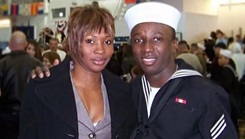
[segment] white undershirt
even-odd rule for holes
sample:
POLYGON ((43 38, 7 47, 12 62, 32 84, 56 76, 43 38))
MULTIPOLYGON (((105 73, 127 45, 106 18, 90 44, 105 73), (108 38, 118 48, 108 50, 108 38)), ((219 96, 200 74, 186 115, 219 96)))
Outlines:
POLYGON ((148 117, 149 119, 152 104, 155 97, 160 88, 157 88, 151 87, 151 90, 149 94, 147 104, 147 109, 148 117))

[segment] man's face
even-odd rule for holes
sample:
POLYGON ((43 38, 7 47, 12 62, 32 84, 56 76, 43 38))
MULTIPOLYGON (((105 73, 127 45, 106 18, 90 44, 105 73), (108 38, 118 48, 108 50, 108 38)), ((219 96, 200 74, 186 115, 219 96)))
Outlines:
POLYGON ((168 67, 173 64, 174 64, 174 56, 176 52, 177 44, 177 42, 173 40, 173 31, 169 26, 162 24, 158 23, 154 23, 150 22, 152 23, 143 23, 136 25, 133 29, 131 33, 131 38, 133 49, 133 53, 136 60, 146 75, 157 75, 166 71, 168 71, 168 67))
POLYGON ((221 55, 219 55, 218 60, 218 62, 219 66, 223 67, 228 64, 229 60, 223 56, 221 55))
POLYGON ((58 47, 58 41, 56 40, 50 40, 49 44, 50 50, 56 52, 58 47))
POLYGON ((214 48, 215 56, 218 57, 219 55, 219 53, 221 49, 220 47, 216 47, 214 48))

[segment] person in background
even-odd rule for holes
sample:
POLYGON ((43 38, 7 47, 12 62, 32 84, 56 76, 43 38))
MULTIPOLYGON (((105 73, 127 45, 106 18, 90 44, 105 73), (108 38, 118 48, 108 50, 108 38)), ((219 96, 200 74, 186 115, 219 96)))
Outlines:
POLYGON ((185 60, 183 61, 190 65, 196 70, 200 73, 204 73, 203 72, 202 66, 197 56, 196 55, 189 52, 189 46, 186 41, 185 41, 181 40, 183 41, 178 42, 177 55, 176 59, 180 59, 185 60))
POLYGON ((240 81, 244 75, 245 69, 245 54, 244 54, 241 46, 240 43, 236 42, 235 42, 231 44, 230 44, 228 49, 231 51, 232 55, 231 54, 231 59, 234 61, 236 69, 236 71, 238 75, 238 80, 240 81))
POLYGON ((37 40, 37 41, 39 45, 45 47, 42 49, 46 49, 46 46, 49 42, 52 37, 53 39, 54 34, 51 28, 47 27, 45 27, 45 29, 44 27, 40 33, 39 32, 39 36, 37 40))
POLYGON ((61 61, 61 60, 58 54, 55 52, 49 51, 51 52, 47 52, 43 54, 43 58, 42 62, 43 60, 43 65, 49 68, 50 68, 56 65, 56 63, 60 63, 61 61))
POLYGON ((114 51, 112 56, 109 62, 106 66, 106 69, 114 74, 118 76, 121 76, 122 74, 121 64, 118 59, 117 56, 117 49, 118 51, 117 47, 114 47, 114 51))
POLYGON ((229 94, 231 103, 231 117, 238 133, 238 118, 240 114, 240 110, 241 96, 240 92, 238 79, 238 75, 236 72, 236 68, 233 61, 232 62, 231 55, 232 57, 231 51, 223 49, 221 49, 219 53, 219 55, 218 64, 222 67, 220 79, 218 82, 226 91, 229 94))
POLYGON ((25 50, 27 53, 41 61, 42 61, 42 50, 39 46, 37 42, 34 40, 27 40, 27 44, 28 43, 25 49, 25 50))
POLYGON ((221 65, 220 67, 218 63, 219 53, 221 49, 227 49, 227 46, 223 43, 222 42, 217 44, 214 46, 215 57, 212 61, 212 64, 210 66, 210 72, 211 76, 210 79, 215 82, 219 81, 220 79, 220 75, 221 77, 220 73, 222 72, 220 72, 222 69, 221 65))
POLYGON ((175 55, 177 46, 177 42, 175 40, 175 34, 181 14, 178 10, 171 6, 160 2, 144 2, 136 5, 127 10, 125 16, 126 23, 129 29, 134 56, 137 62, 144 72, 143 76, 137 78, 131 82, 132 92, 135 104, 138 111, 138 125, 130 138, 139 139, 145 138, 150 139, 208 139, 212 138, 223 139, 238 139, 238 136, 230 117, 229 110, 229 101, 227 93, 220 87, 210 82, 201 76, 201 74, 196 71, 191 67, 183 62, 183 60, 175 60, 175 55))
POLYGON ((133 104, 129 87, 125 82, 105 69, 113 53, 113 45, 115 34, 114 18, 107 9, 99 7, 98 2, 93 2, 93 4, 81 7, 74 8, 68 20, 67 43, 67 49, 68 55, 64 61, 50 69, 52 75, 48 78, 38 79, 31 80, 27 87, 26 95, 25 94, 21 111, 19 139, 65 139, 69 138, 78 139, 96 138, 101 139, 114 139, 116 138, 127 139, 135 126, 136 122, 136 113, 133 104))
POLYGON ((26 37, 24 33, 19 31, 16 31, 11 35, 9 43, 9 47, 11 51, 10 53, 0 60, 0 86, 1 90, 0 103, 0 139, 17 139, 18 132, 19 126, 19 114, 22 102, 22 97, 24 94, 26 85, 33 69, 38 66, 42 65, 41 61, 38 60, 25 52, 25 48, 27 44, 26 37))
POLYGON ((244 46, 243 41, 241 37, 241 35, 237 34, 235 37, 235 42, 239 43, 241 46, 243 52, 244 50, 244 46))
POLYGON ((137 77, 141 77, 143 74, 144 76, 144 74, 140 66, 139 65, 135 65, 131 70, 132 79, 135 79, 137 77))
POLYGON ((206 60, 205 52, 204 52, 206 48, 205 47, 203 44, 199 43, 198 44, 194 43, 192 45, 191 43, 190 52, 190 53, 195 54, 197 56, 202 67, 202 72, 201 74, 205 77, 206 77, 207 71, 207 58, 206 60))
POLYGON ((217 37, 215 44, 216 45, 219 43, 225 43, 223 44, 227 45, 227 39, 225 38, 225 34, 219 29, 216 31, 217 37))
POLYGON ((51 52, 49 51, 56 52, 58 54, 59 54, 61 61, 63 61, 64 60, 66 56, 66 52, 62 50, 61 51, 58 47, 58 44, 59 42, 57 38, 51 38, 49 41, 49 49, 42 52, 42 54, 46 53, 47 52, 51 52))

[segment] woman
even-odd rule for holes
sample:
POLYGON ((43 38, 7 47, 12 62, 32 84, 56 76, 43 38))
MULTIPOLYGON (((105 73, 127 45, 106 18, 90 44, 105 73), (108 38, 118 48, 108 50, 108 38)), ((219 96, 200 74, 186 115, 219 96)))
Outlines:
POLYGON ((28 40, 28 42, 27 40, 28 44, 26 48, 25 49, 25 50, 27 53, 41 61, 42 61, 42 57, 41 52, 42 51, 40 47, 39 47, 37 42, 34 40, 28 40))
POLYGON ((106 65, 109 61, 113 53, 113 42, 115 34, 114 19, 112 15, 105 9, 98 6, 95 2, 92 6, 76 7, 71 14, 68 22, 67 43, 67 48, 69 56, 59 65, 50 69, 51 76, 47 78, 31 80, 22 103, 22 109, 19 139, 32 139, 36 138, 47 139, 63 139, 68 138, 83 139, 88 138, 111 139, 120 138, 124 139, 128 138, 130 133, 135 126, 136 116, 128 86, 119 78, 104 69, 106 65))
POLYGON ((59 57, 58 53, 50 51, 51 52, 47 52, 43 54, 43 65, 49 68, 50 68, 56 65, 55 63, 57 62, 60 63, 61 62, 60 55, 59 57))

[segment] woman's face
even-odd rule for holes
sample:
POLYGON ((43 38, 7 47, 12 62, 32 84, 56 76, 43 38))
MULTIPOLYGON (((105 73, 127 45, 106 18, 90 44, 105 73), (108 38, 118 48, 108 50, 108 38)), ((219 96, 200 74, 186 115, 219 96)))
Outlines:
POLYGON ((51 68, 53 66, 49 59, 45 57, 43 57, 43 65, 49 68, 51 68))
POLYGON ((32 56, 35 56, 35 46, 34 48, 33 44, 28 44, 27 49, 26 47, 26 52, 32 56))
POLYGON ((82 56, 81 58, 75 58, 79 63, 75 61, 75 69, 77 64, 79 64, 79 68, 80 67, 84 70, 91 72, 101 72, 105 67, 109 61, 114 51, 113 46, 114 36, 110 36, 109 34, 106 34, 104 29, 102 29, 101 32, 94 32, 87 34, 85 34, 82 40, 79 50, 82 56))

